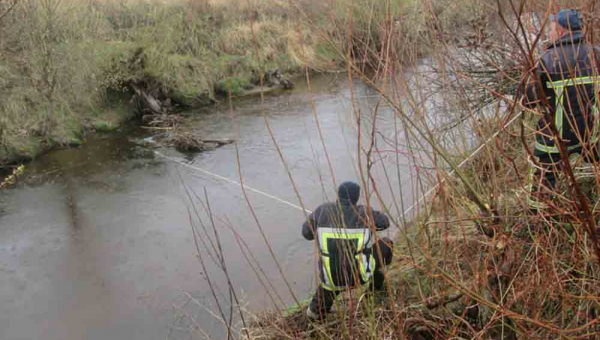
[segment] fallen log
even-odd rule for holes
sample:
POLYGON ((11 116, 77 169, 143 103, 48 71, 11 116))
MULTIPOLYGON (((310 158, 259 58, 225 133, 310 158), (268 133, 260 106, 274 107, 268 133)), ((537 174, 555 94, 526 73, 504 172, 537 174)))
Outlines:
POLYGON ((148 94, 146 90, 135 84, 129 84, 135 93, 136 108, 139 113, 151 112, 152 114, 159 115, 166 114, 165 110, 159 100, 148 94))
POLYGON ((229 144, 231 144, 235 141, 233 139, 229 138, 225 138, 223 139, 204 139, 202 140, 206 143, 213 143, 218 145, 216 146, 221 146, 229 144))
POLYGON ((234 139, 203 139, 189 132, 174 132, 166 139, 165 144, 171 146, 175 147, 177 150, 187 152, 199 152, 208 150, 217 147, 233 143, 234 139))

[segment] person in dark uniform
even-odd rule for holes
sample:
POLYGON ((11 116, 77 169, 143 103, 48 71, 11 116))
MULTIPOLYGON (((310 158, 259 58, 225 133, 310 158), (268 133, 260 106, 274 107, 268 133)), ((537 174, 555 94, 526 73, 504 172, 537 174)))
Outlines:
POLYGON ((546 193, 552 192, 556 186, 556 173, 561 167, 561 158, 556 137, 550 129, 551 121, 555 125, 559 138, 563 140, 568 154, 579 153, 588 161, 597 161, 596 143, 598 138, 598 112, 597 101, 599 78, 599 50, 584 42, 583 25, 578 11, 568 9, 550 17, 549 44, 544 54, 538 62, 534 79, 528 84, 522 99, 522 104, 528 108, 540 107, 546 114, 539 119, 537 128, 534 155, 540 166, 531 168, 528 183, 531 194, 528 202, 531 207, 536 208, 543 204, 539 199, 546 188, 546 193))
POLYGON ((393 242, 388 238, 382 238, 375 241, 376 231, 386 230, 390 224, 389 218, 384 214, 374 210, 369 211, 365 206, 357 204, 360 194, 360 186, 353 182, 344 182, 339 186, 337 203, 323 203, 310 215, 302 227, 302 234, 306 240, 316 240, 319 248, 319 285, 307 310, 307 315, 312 319, 322 319, 329 313, 337 295, 344 290, 369 284, 373 289, 380 290, 384 288, 384 267, 392 262, 393 242))

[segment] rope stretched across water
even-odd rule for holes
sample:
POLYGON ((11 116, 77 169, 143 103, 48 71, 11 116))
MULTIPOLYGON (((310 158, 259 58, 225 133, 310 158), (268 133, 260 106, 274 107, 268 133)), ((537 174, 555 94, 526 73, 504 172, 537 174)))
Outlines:
MULTIPOLYGON (((486 146, 495 138, 496 138, 502 130, 502 128, 496 132, 483 143, 472 153, 461 162, 456 168, 460 168, 480 152, 486 146)), ((403 215, 406 215, 419 205, 434 191, 443 183, 446 181, 443 179, 435 185, 422 195, 420 199, 415 203, 408 208, 403 212, 403 215)), ((515 120, 521 116, 522 110, 505 125, 505 128, 512 124, 515 120)), ((453 176, 456 171, 452 170, 449 174, 449 176, 453 176)))
MULTIPOLYGON (((159 151, 153 150, 154 153, 160 157, 183 166, 221 180, 231 184, 237 185, 255 193, 262 195, 299 210, 304 211, 310 214, 312 211, 301 207, 297 205, 285 200, 260 190, 248 186, 198 167, 183 162, 179 160, 161 153, 159 151)), ((502 130, 500 130, 495 133, 483 143, 472 153, 459 164, 457 168, 460 168, 479 153, 487 145, 495 138, 497 137, 502 130)), ((418 206, 446 180, 443 179, 422 195, 420 199, 404 211, 403 216, 409 213, 418 206)), ((522 112, 520 112, 505 125, 508 126, 514 122, 520 116, 522 112)), ((452 170, 449 174, 450 176, 454 175, 455 170, 452 170)))
POLYGON ((246 185, 219 175, 203 169, 183 162, 179 160, 165 155, 155 150, 154 149, 154 153, 159 156, 170 161, 191 169, 198 171, 231 184, 237 185, 246 189, 252 192, 259 194, 277 201, 297 209, 301 211, 305 211, 310 214, 313 211, 304 209, 299 206, 275 196, 260 190, 250 187, 246 185))

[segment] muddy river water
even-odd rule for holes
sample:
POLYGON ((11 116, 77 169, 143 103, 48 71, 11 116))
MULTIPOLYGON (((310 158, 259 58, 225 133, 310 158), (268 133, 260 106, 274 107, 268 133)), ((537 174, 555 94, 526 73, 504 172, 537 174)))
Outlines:
MULTIPOLYGON (((346 75, 312 78, 310 93, 305 82, 299 81, 293 91, 267 96, 263 105, 258 96, 233 101, 234 120, 228 105, 214 107, 197 114, 187 122, 203 137, 236 138, 238 151, 233 144, 195 155, 182 154, 171 148, 145 149, 134 142, 153 132, 135 130, 92 137, 81 148, 52 151, 29 164, 24 183, 14 188, 0 192, 0 339, 92 340, 121 339, 134 340, 195 338, 204 332, 218 338, 224 334, 208 278, 221 302, 228 306, 227 281, 217 266, 218 259, 210 245, 216 239, 207 207, 209 203, 230 277, 243 308, 253 311, 274 307, 267 291, 276 291, 285 304, 293 302, 292 293, 304 300, 314 286, 312 244, 301 237, 300 229, 305 217, 290 178, 265 124, 266 116, 305 207, 311 209, 326 200, 335 200, 334 181, 359 180, 357 143, 359 135, 351 98, 351 87, 364 118, 360 129, 363 142, 369 142, 376 96, 364 83, 356 80, 350 88, 346 75), (203 223, 194 222, 199 231, 201 256, 207 267, 205 272, 200 262, 190 223, 190 210, 194 216, 194 204, 203 223), (267 290, 246 259, 250 251, 273 286, 267 290), (247 188, 248 202, 240 188, 240 169, 247 188), (193 204, 186 193, 186 188, 193 198, 193 204), (277 262, 287 281, 283 280, 277 262)), ((401 203, 407 208, 413 201, 414 161, 401 147, 404 134, 390 109, 381 108, 377 118, 377 143, 372 170, 382 196, 396 217, 401 203), (389 145, 398 138, 399 145, 389 145)), ((375 197, 370 200, 376 209, 381 206, 375 197)))

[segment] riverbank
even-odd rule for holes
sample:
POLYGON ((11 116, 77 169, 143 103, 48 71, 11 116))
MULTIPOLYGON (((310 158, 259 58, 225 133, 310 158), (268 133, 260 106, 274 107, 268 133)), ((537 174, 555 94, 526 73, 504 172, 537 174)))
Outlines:
POLYGON ((286 75, 297 74, 305 69, 318 70, 337 68, 342 59, 315 32, 311 32, 296 8, 276 1, 243 3, 224 1, 183 1, 169 2, 147 1, 43 1, 25 0, 18 3, 0 24, 3 38, 1 43, 0 93, 4 100, 0 107, 0 164, 33 158, 48 149, 59 146, 77 145, 83 142, 86 130, 107 131, 114 129, 150 109, 135 90, 140 89, 159 103, 158 110, 167 112, 208 105, 228 94, 236 96, 260 83, 259 75, 276 70, 286 75))
POLYGON ((316 68, 322 61, 339 62, 324 48, 321 54, 302 61, 292 59, 291 50, 301 48, 293 43, 300 38, 292 26, 300 21, 286 19, 292 9, 280 6, 272 7, 258 4, 237 6, 229 2, 210 3, 204 2, 105 1, 101 2, 66 1, 20 1, 1 22, 3 39, 0 45, 2 60, 0 91, 4 99, 0 109, 3 118, 0 122, 0 163, 29 159, 52 147, 82 144, 86 130, 107 131, 114 130, 133 118, 150 111, 147 103, 139 103, 146 95, 159 104, 158 110, 165 113, 209 104, 225 93, 236 95, 253 86, 253 72, 276 70, 287 73, 298 73, 303 67, 316 68), (259 56, 252 54, 253 39, 260 47, 259 56), (136 95, 138 88, 145 93, 136 95), (260 10, 261 16, 254 16, 260 10))
MULTIPOLYGON (((362 67, 381 72, 382 61, 391 58, 414 58, 429 51, 432 37, 427 34, 428 18, 420 1, 406 0, 389 3, 370 1, 367 7, 363 1, 339 0, 324 2, 310 0, 294 1, 174 1, 168 2, 137 0, 125 1, 99 1, 19 0, 0 4, 0 11, 9 11, 1 18, 0 28, 3 38, 0 44, 0 94, 4 100, 0 104, 0 165, 31 159, 50 148, 82 144, 87 130, 109 131, 144 113, 166 113, 202 106, 264 86, 289 87, 287 80, 294 75, 345 69, 348 59, 360 60, 362 67)), ((450 27, 474 10, 458 12, 456 7, 447 7, 444 1, 435 1, 434 11, 444 25, 450 27)))

